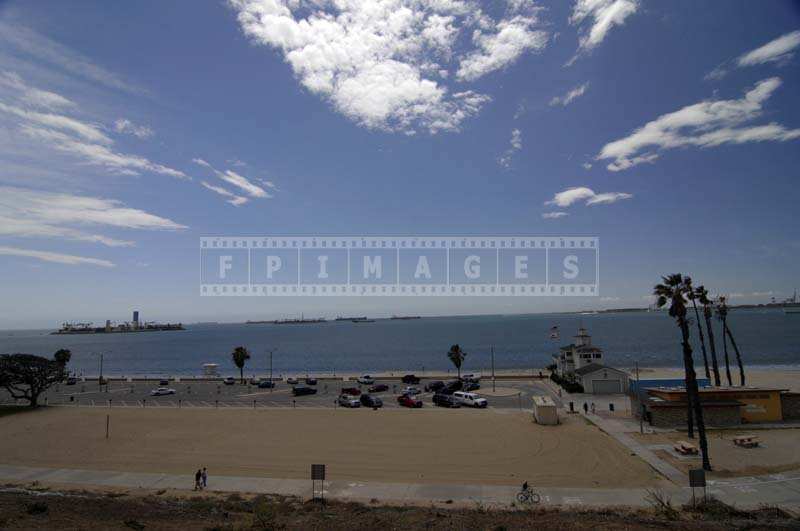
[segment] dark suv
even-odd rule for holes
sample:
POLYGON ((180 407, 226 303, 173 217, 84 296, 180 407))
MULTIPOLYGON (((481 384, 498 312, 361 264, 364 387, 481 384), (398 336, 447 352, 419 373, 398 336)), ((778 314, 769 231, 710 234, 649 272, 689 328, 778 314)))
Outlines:
POLYGON ((453 380, 446 383, 444 387, 440 391, 441 393, 452 394, 453 392, 462 390, 463 386, 463 382, 460 380, 453 380))
POLYGON ((424 388, 426 392, 437 392, 445 387, 445 383, 442 381, 430 381, 424 388))
POLYGON ((454 408, 459 408, 460 404, 452 395, 448 394, 441 393, 437 393, 433 396, 432 400, 434 404, 441 407, 454 408))
POLYGON ((315 388, 309 387, 302 385, 298 385, 293 387, 292 391, 294 396, 299 396, 315 394, 318 392, 315 388))
POLYGON ((379 397, 373 396, 369 394, 362 394, 360 397, 360 401, 362 405, 366 407, 379 408, 383 406, 383 402, 379 397))
POLYGON ((419 384, 420 382, 420 378, 412 374, 406 374, 408 375, 404 375, 401 379, 402 383, 409 384, 419 384))

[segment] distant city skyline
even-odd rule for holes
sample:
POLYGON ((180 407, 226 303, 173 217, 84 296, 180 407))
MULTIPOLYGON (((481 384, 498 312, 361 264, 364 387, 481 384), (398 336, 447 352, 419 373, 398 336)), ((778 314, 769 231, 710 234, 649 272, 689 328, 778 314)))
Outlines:
POLYGON ((226 322, 299 316, 512 314, 649 306, 653 286, 663 275, 681 271, 737 304, 787 299, 800 286, 797 206, 800 201, 800 108, 796 96, 800 82, 800 6, 792 1, 707 3, 635 0, 507 1, 385 1, 372 4, 254 0, 113 3, 88 1, 78 9, 62 2, 9 0, 0 9, 0 329, 57 328, 64 321, 126 320, 136 308, 145 320, 226 322), (588 236, 600 239, 600 291, 597 297, 201 298, 198 242, 204 236, 275 235, 477 235, 588 236))

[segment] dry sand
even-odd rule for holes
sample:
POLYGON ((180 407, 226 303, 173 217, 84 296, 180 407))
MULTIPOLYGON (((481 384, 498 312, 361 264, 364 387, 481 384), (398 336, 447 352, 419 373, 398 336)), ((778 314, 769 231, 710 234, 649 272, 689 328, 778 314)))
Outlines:
POLYGON ((312 410, 115 409, 59 407, 0 417, 0 462, 9 465, 190 474, 200 466, 208 466, 211 475, 254 476, 278 478, 308 478, 310 463, 327 463, 329 478, 387 482, 493 484, 520 484, 524 479, 537 486, 599 487, 616 488, 660 485, 663 480, 649 467, 601 431, 574 415, 558 426, 540 426, 531 422, 529 414, 520 412, 498 413, 491 410, 312 410), (111 438, 105 439, 106 415, 111 414, 111 438))
MULTIPOLYGON (((785 428, 787 429, 725 430, 709 430, 707 434, 710 456, 715 476, 745 476, 771 474, 800 468, 800 429, 785 428), (762 444, 756 448, 742 448, 733 444, 733 437, 744 434, 758 436, 762 444)), ((647 435, 633 434, 633 436, 648 445, 667 444, 671 445, 678 441, 688 440, 686 433, 660 433, 647 435)), ((664 450, 658 450, 656 453, 680 469, 698 468, 699 459, 676 458, 671 453, 664 450)), ((698 444, 696 437, 693 443, 698 444)))

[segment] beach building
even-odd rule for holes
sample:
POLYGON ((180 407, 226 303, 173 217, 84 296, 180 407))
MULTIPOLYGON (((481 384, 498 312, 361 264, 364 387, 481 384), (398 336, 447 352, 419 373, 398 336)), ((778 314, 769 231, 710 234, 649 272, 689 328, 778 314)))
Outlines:
MULTIPOLYGON (((779 388, 749 387, 707 387, 699 388, 704 420, 708 426, 735 426, 748 423, 780 422, 800 419, 800 394, 779 388)), ((658 387, 646 388, 631 394, 631 411, 638 418, 644 414, 644 420, 656 427, 664 428, 685 426, 687 422, 687 398, 685 386, 678 387, 658 387)))
POLYGON ((603 353, 601 349, 592 345, 591 337, 585 328, 580 327, 576 336, 574 336, 574 342, 568 345, 560 347, 558 354, 553 355, 557 373, 562 377, 569 378, 573 375, 574 371, 592 363, 602 363, 603 357, 603 353))
POLYGON ((629 386, 629 376, 627 372, 597 363, 590 363, 579 368, 574 371, 575 380, 579 382, 583 387, 585 393, 592 394, 614 394, 627 393, 629 386))
POLYGON ((533 403, 533 416, 536 423, 544 425, 555 425, 559 423, 557 408, 555 402, 548 396, 541 396, 537 395, 532 397, 533 403))

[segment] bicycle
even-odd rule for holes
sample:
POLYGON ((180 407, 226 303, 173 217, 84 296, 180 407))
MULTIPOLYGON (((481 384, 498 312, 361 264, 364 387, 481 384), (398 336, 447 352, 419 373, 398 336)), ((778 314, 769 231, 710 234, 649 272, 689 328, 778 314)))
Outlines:
POLYGON ((541 496, 529 488, 519 492, 516 496, 517 501, 521 503, 525 503, 538 504, 541 500, 541 496))

